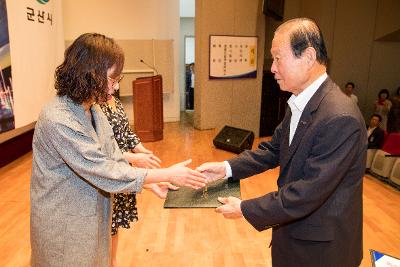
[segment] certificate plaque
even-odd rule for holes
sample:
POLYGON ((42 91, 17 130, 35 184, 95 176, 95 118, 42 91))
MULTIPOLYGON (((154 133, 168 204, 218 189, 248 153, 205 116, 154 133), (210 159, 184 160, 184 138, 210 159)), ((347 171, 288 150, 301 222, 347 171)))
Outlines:
POLYGON ((231 196, 235 197, 240 198, 240 181, 233 181, 230 179, 222 179, 208 184, 206 193, 203 189, 196 190, 188 188, 181 188, 175 191, 169 190, 167 197, 164 204, 164 208, 214 208, 218 207, 222 204, 218 201, 218 197, 227 197, 231 196))
POLYGON ((234 36, 214 35, 210 35, 209 48, 210 52, 209 65, 209 79, 221 79, 244 78, 257 78, 257 48, 258 36, 234 36))

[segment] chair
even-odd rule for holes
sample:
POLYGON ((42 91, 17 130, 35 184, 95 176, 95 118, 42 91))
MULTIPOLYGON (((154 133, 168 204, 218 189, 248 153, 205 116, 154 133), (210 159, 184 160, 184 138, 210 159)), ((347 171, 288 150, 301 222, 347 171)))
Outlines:
POLYGON ((400 158, 397 158, 394 164, 390 175, 389 178, 392 182, 398 185, 400 185, 400 158))
POLYGON ((400 155, 400 133, 390 133, 387 137, 385 142, 382 148, 377 150, 371 164, 370 171, 375 174, 387 178, 389 177, 396 159, 395 155, 400 155))
MULTIPOLYGON (((378 149, 368 149, 367 152, 367 158, 366 165, 366 169, 370 169, 372 164, 372 162, 376 153, 378 149)), ((382 148, 383 146, 383 145, 387 139, 388 134, 387 131, 384 131, 384 137, 382 147, 379 148, 382 148)))
POLYGON ((378 149, 367 149, 367 157, 366 168, 369 169, 371 168, 372 162, 376 153, 378 149))

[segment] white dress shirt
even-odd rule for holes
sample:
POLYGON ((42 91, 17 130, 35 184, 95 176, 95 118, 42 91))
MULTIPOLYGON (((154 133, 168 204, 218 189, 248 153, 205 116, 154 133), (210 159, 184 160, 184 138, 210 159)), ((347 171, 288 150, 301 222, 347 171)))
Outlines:
POLYGON ((356 95, 352 94, 351 93, 350 97, 356 105, 357 103, 358 105, 358 97, 356 95))
POLYGON ((310 85, 299 94, 297 96, 293 94, 292 95, 287 102, 291 110, 292 114, 290 123, 289 146, 291 143, 297 128, 300 118, 305 107, 309 101, 318 89, 322 83, 326 80, 328 74, 324 73, 310 85))
MULTIPOLYGON (((292 95, 287 102, 291 110, 292 114, 290 122, 290 127, 289 142, 289 146, 294 136, 298 123, 306 105, 321 85, 326 79, 328 77, 326 72, 323 74, 310 85, 299 94, 297 96, 293 94, 292 95)), ((231 167, 228 162, 229 161, 224 161, 226 172, 225 179, 231 177, 232 177, 232 171, 231 167)))
POLYGON ((367 133, 368 139, 372 133, 376 128, 377 127, 371 127, 373 128, 369 127, 368 128, 367 133))

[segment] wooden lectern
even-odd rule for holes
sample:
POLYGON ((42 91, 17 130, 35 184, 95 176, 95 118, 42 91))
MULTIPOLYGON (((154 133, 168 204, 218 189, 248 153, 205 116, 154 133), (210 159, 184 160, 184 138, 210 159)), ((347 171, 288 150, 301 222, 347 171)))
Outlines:
POLYGON ((133 90, 134 121, 134 131, 140 138, 144 142, 150 142, 164 139, 163 138, 163 114, 162 83, 162 75, 157 75, 148 77, 138 78, 132 82, 133 90))

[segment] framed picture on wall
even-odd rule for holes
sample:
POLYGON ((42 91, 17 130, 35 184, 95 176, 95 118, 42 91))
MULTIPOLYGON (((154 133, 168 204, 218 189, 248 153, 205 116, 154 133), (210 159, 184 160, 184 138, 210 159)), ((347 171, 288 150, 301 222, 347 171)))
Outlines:
POLYGON ((209 52, 210 56, 209 61, 209 79, 221 79, 244 78, 256 78, 257 74, 257 46, 258 36, 244 36, 210 35, 209 44, 209 52))

